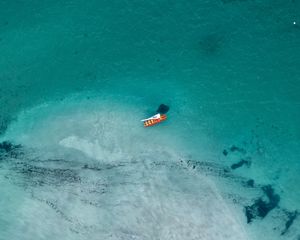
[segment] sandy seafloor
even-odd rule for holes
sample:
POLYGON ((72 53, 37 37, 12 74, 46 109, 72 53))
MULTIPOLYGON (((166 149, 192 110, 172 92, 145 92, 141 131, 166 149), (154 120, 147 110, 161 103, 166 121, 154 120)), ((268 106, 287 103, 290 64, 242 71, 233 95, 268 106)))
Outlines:
POLYGON ((0 240, 97 239, 162 239, 194 239, 209 240, 222 239, 255 240, 300 239, 300 93, 300 2, 296 0, 223 0, 177 1, 156 0, 150 1, 122 0, 10 1, 2 0, 0 4, 0 234, 0 240), (169 105, 168 121, 145 130, 139 120, 153 114, 160 103, 169 105))

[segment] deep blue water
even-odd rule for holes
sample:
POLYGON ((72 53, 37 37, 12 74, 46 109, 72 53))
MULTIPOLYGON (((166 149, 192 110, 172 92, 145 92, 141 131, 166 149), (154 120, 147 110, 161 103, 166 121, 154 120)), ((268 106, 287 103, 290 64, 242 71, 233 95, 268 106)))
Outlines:
POLYGON ((300 2, 296 0, 271 0, 152 1, 118 0, 89 1, 74 0, 70 1, 0 1, 0 230, 0 239, 224 239, 300 239, 300 192, 299 188, 300 154, 300 2), (140 120, 153 114, 161 102, 169 105, 168 121, 146 130, 140 120))

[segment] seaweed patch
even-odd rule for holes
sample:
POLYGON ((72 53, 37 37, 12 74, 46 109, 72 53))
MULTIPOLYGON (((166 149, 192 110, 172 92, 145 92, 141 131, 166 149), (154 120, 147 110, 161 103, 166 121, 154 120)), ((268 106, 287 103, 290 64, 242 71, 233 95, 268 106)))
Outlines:
POLYGON ((47 205, 63 218, 65 220, 69 222, 73 222, 74 221, 61 210, 59 209, 57 205, 49 200, 41 199, 37 197, 33 196, 32 197, 32 198, 38 201, 46 204, 47 205))
POLYGON ((18 163, 20 164, 16 165, 15 169, 17 173, 21 173, 27 181, 24 181, 23 184, 30 183, 30 185, 36 186, 49 185, 60 185, 63 183, 74 183, 79 182, 82 180, 81 179, 77 172, 71 169, 55 168, 50 168, 40 167, 24 163, 18 163))

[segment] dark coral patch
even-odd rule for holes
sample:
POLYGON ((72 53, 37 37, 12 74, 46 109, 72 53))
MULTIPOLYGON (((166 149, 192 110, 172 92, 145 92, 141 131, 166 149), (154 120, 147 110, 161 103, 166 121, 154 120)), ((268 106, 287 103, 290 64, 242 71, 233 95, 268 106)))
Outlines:
POLYGON ((251 179, 246 182, 247 186, 252 187, 254 187, 254 181, 255 180, 251 179))
POLYGON ((0 144, 0 160, 2 160, 6 158, 17 158, 19 156, 23 155, 22 151, 20 151, 21 147, 21 145, 17 145, 10 143, 12 142, 5 141, 1 143, 0 144))
POLYGON ((169 110, 169 106, 165 105, 166 104, 161 104, 158 108, 156 112, 162 114, 166 114, 169 110))
POLYGON ((268 199, 268 201, 264 201, 262 197, 254 201, 256 202, 250 206, 246 206, 245 209, 245 214, 247 219, 247 223, 251 223, 253 219, 258 217, 262 218, 266 217, 269 212, 276 207, 277 207, 280 200, 280 196, 279 195, 274 193, 274 189, 269 185, 265 186, 263 186, 262 189, 265 195, 268 199))
POLYGON ((228 149, 224 149, 222 153, 223 153, 224 156, 227 156, 230 152, 234 153, 235 152, 243 154, 246 154, 246 150, 243 148, 233 145, 228 149))
POLYGON ((233 152, 238 152, 244 154, 246 153, 246 150, 242 148, 238 147, 234 145, 232 147, 231 145, 230 151, 233 152))
POLYGON ((286 233, 290 227, 291 226, 298 215, 299 214, 298 211, 293 211, 295 212, 286 212, 287 214, 288 220, 286 221, 284 230, 281 233, 281 235, 287 234, 286 233))
POLYGON ((246 165, 248 168, 251 164, 251 162, 249 158, 247 159, 242 159, 237 163, 231 165, 231 169, 234 169, 232 170, 242 167, 244 165, 246 165))
POLYGON ((20 145, 15 145, 7 141, 3 141, 5 142, 0 143, 0 151, 5 152, 9 152, 17 148, 19 148, 22 146, 20 145))

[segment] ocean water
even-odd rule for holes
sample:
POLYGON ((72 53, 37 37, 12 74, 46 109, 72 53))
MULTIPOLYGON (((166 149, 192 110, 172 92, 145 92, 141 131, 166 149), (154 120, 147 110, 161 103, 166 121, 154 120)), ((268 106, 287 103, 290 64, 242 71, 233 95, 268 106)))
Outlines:
POLYGON ((210 239, 273 239, 300 239, 300 161, 300 2, 296 0, 266 0, 156 1, 115 0, 89 1, 78 0, 56 1, 4 1, 0 3, 0 239, 90 239, 210 239), (168 121, 154 127, 144 128, 139 120, 152 115, 161 103, 169 105, 168 121))

